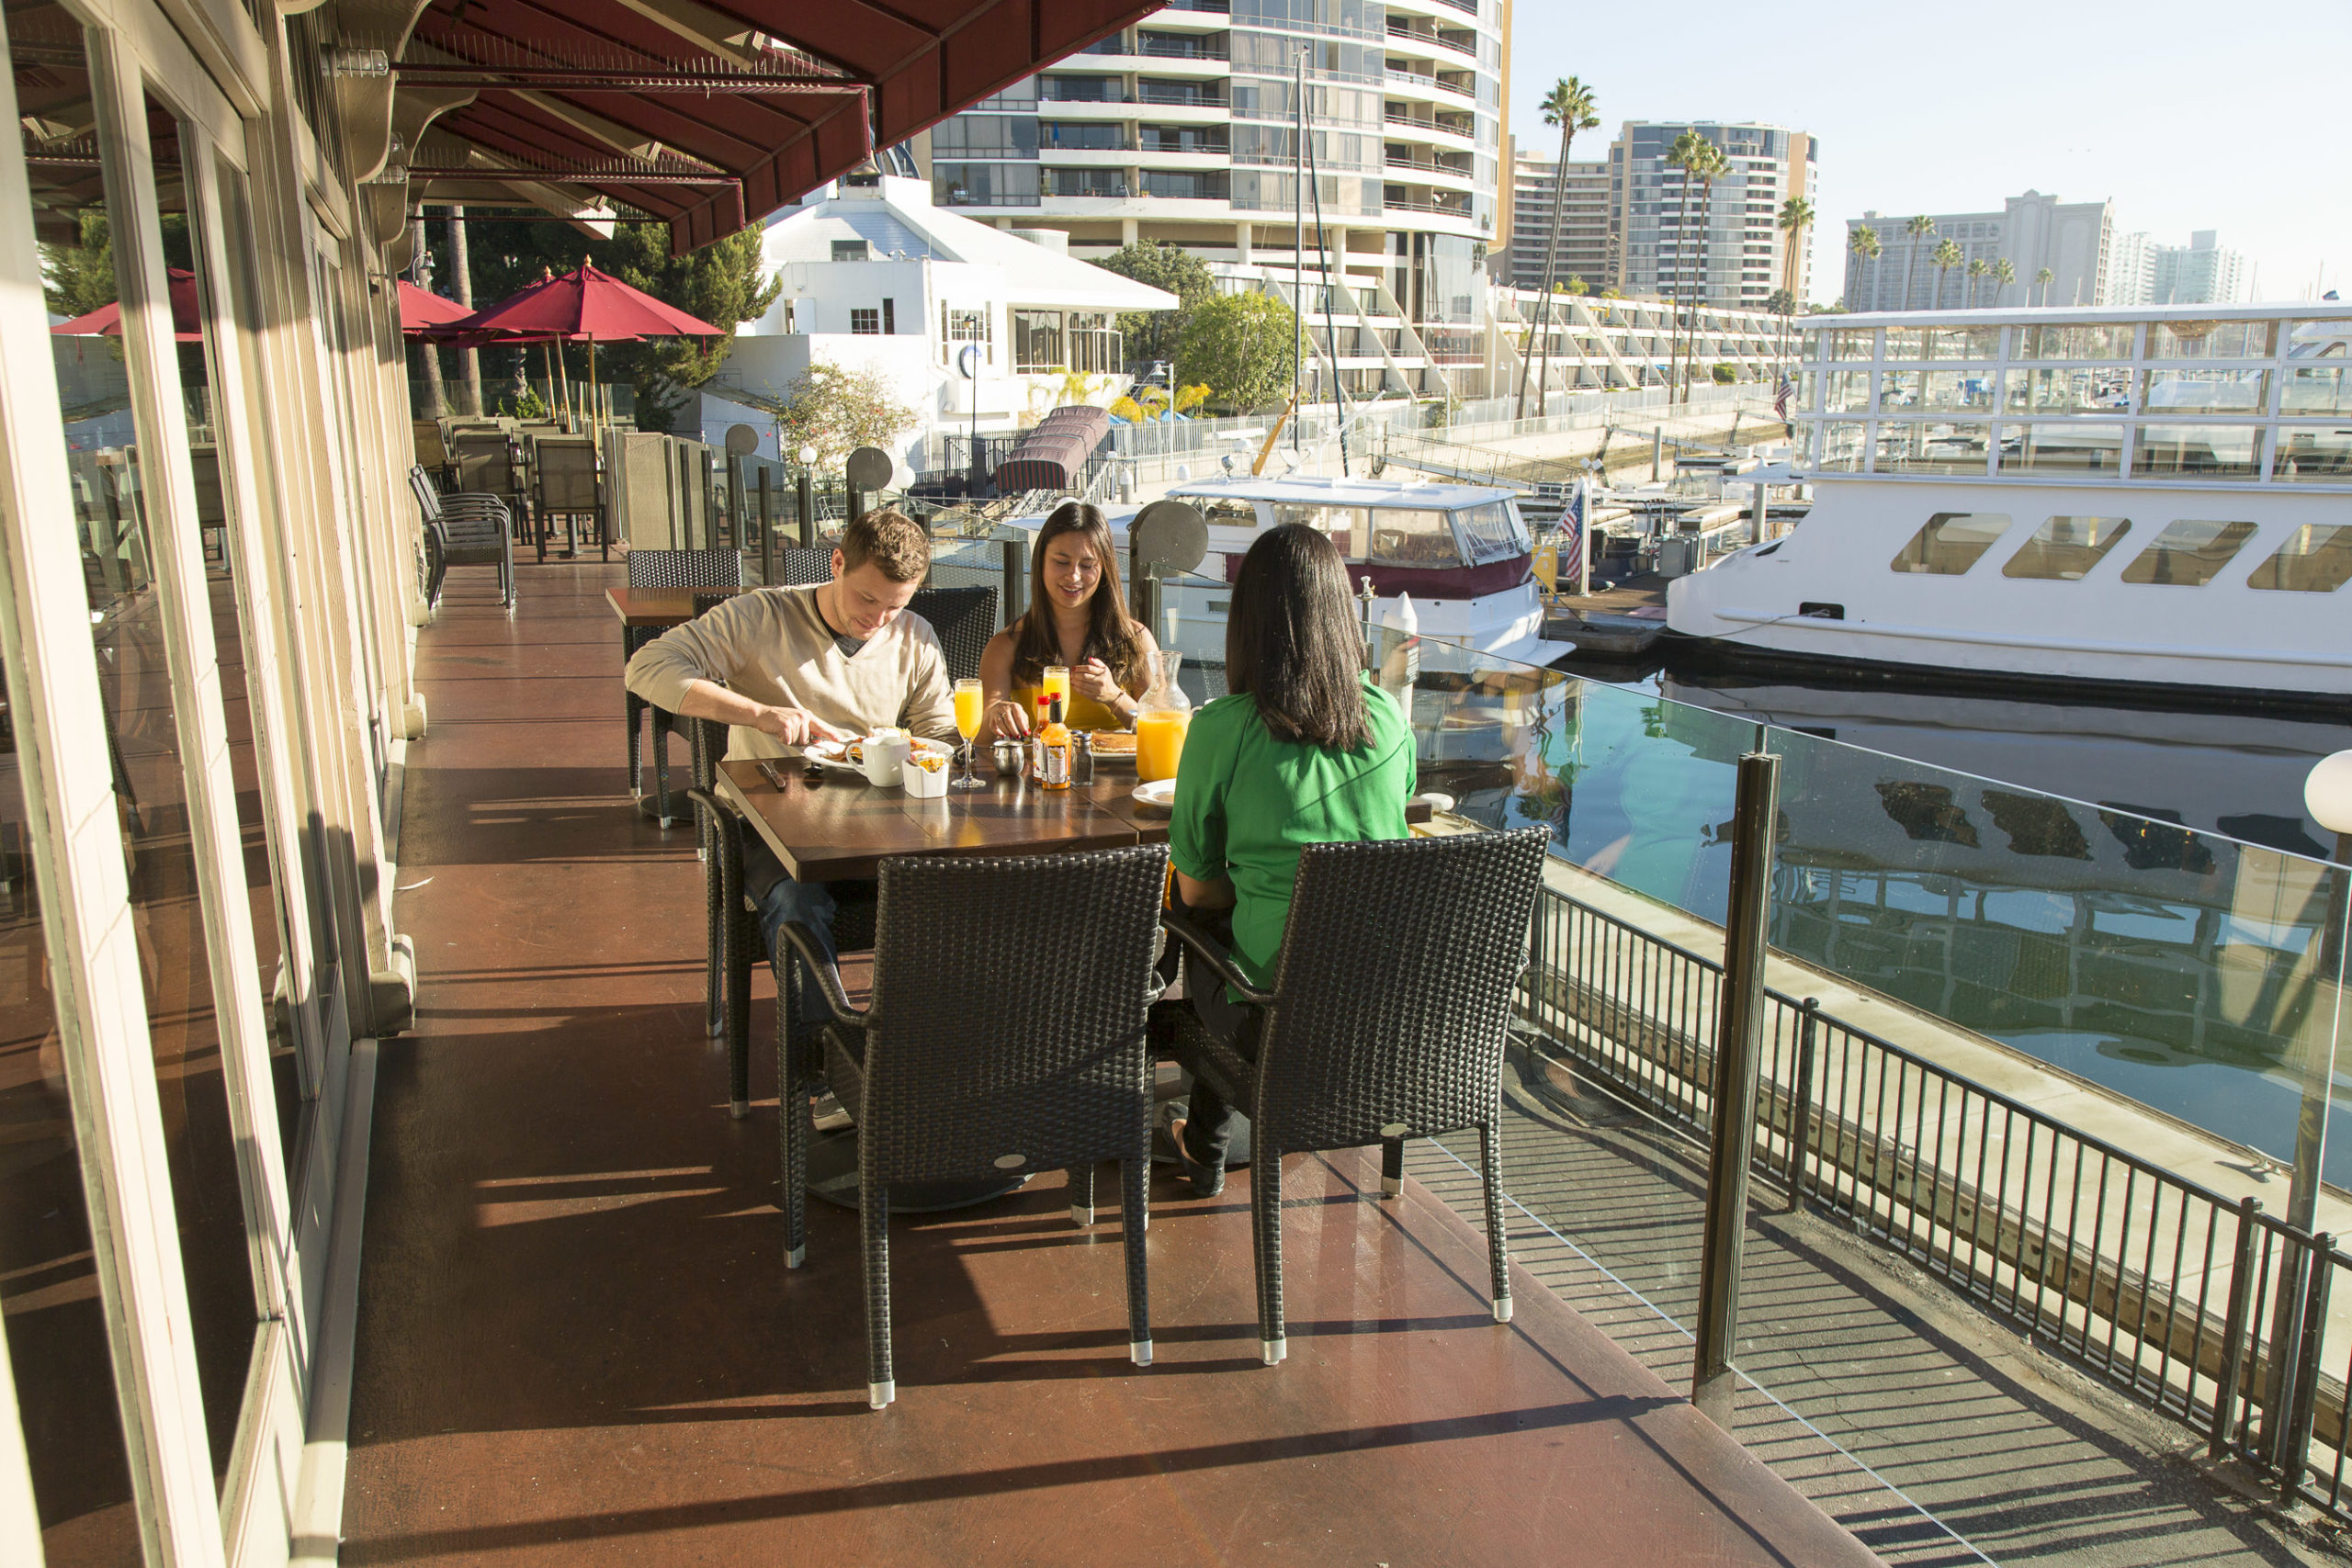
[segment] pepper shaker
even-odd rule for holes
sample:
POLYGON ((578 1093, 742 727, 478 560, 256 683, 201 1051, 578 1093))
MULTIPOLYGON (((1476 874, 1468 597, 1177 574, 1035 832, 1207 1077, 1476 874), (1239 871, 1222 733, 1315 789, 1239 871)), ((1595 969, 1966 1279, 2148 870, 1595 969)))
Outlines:
POLYGON ((1080 730, 1075 732, 1071 768, 1071 782, 1074 786, 1091 785, 1094 781, 1096 761, 1091 731, 1080 730))

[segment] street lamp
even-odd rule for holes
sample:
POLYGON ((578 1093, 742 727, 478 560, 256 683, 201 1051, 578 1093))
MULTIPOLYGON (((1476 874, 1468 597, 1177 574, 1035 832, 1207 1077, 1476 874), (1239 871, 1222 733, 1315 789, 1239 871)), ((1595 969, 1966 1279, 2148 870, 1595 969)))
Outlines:
POLYGON ((2324 759, 2312 768, 2307 778, 2304 792, 2306 808, 2313 818, 2337 837, 2337 862, 2352 864, 2352 750, 2345 750, 2324 759))

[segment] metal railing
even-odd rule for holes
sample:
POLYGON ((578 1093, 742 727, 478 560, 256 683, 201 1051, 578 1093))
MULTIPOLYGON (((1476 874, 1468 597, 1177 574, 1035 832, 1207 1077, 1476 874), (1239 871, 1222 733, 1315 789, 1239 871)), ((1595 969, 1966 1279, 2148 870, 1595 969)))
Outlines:
POLYGON ((1385 30, 1387 38, 1443 49, 1476 58, 1476 44, 1450 39, 1437 33, 1418 31, 1392 17, 1387 20, 1385 30))
MULTIPOLYGON (((1750 1166, 1780 1188, 1791 1211, 1808 1203, 1933 1275, 2101 1382, 2204 1436, 2213 1457, 2232 1456, 2267 1477, 2281 1493, 2352 1520, 2345 1483, 2352 1352, 2340 1344, 2328 1376, 2328 1309, 2339 1270, 2352 1269, 2352 1255, 2262 1212, 2255 1199, 2233 1200, 1769 986, 1750 1166)), ((1711 1088, 1724 965, 1553 888, 1540 901, 1521 1013, 1535 1052, 1570 1066, 1702 1144, 1712 1121, 1711 1088)))

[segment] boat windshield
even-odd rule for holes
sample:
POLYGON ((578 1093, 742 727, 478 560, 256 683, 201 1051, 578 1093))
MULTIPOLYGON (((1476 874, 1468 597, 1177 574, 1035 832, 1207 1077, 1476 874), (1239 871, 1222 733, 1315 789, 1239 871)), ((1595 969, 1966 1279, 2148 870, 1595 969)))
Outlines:
POLYGON ((1447 512, 1376 507, 1370 513, 1370 544, 1365 558, 1374 565, 1432 568, 1461 566, 1463 560, 1447 512))
POLYGON ((1497 501, 1464 508, 1453 513, 1475 565, 1529 552, 1532 546, 1507 502, 1497 501))
POLYGON ((1275 525, 1296 525, 1312 527, 1328 534, 1344 559, 1362 559, 1363 510, 1345 506, 1277 502, 1272 504, 1275 525))
POLYGON ((1256 503, 1251 501, 1226 496, 1188 495, 1171 494, 1170 499, 1189 504, 1199 510, 1207 525, 1252 529, 1258 526, 1256 503))

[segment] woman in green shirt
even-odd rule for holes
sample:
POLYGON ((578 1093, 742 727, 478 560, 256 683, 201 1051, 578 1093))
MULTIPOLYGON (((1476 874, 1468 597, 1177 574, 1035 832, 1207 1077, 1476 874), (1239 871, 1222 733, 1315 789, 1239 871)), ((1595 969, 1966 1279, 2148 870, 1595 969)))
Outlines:
MULTIPOLYGON (((1177 776, 1170 839, 1179 897, 1189 911, 1230 911, 1231 950, 1241 972, 1261 986, 1274 976, 1302 847, 1310 844, 1406 838, 1405 808, 1416 784, 1414 743, 1398 704, 1363 674, 1363 644, 1342 559, 1328 536, 1309 526, 1288 525, 1269 529, 1250 547, 1235 583, 1227 638, 1227 695, 1205 705, 1192 719, 1177 776)), ((1188 1118, 1171 1119, 1166 1129, 1197 1195, 1219 1192, 1235 1113, 1206 1085, 1195 1082, 1188 1118)), ((1199 986, 1188 976, 1188 1002, 1202 1023, 1250 1057, 1256 1052, 1257 1014, 1214 985, 1199 986)))

